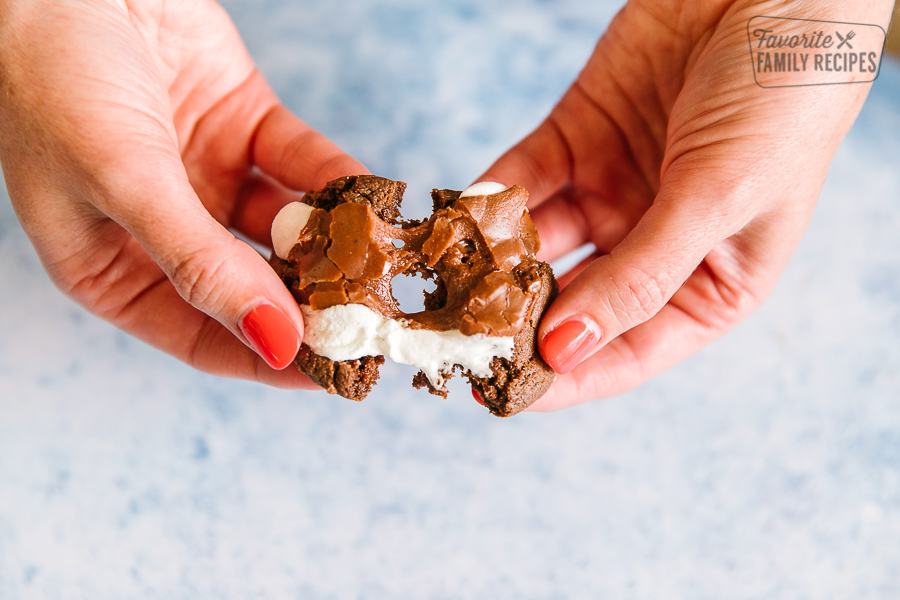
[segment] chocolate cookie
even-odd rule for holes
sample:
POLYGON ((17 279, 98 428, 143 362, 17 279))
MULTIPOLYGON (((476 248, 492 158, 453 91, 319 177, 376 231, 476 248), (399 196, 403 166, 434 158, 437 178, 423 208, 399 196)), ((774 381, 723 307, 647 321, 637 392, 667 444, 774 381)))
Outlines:
POLYGON ((547 390, 556 376, 536 352, 535 339, 539 319, 558 289, 550 266, 533 258, 539 247, 537 232, 526 209, 527 193, 522 187, 505 188, 497 184, 478 184, 466 191, 433 190, 434 213, 426 222, 403 221, 398 212, 406 184, 374 176, 352 176, 336 180, 283 209, 273 224, 273 253, 271 264, 299 302, 307 322, 306 340, 295 362, 299 368, 329 392, 362 401, 376 380, 383 353, 396 361, 420 367, 413 384, 446 397, 445 381, 460 367, 494 415, 511 416, 531 404, 547 390), (436 282, 436 290, 426 294, 424 312, 404 313, 391 293, 391 279, 400 274, 415 274, 436 282))

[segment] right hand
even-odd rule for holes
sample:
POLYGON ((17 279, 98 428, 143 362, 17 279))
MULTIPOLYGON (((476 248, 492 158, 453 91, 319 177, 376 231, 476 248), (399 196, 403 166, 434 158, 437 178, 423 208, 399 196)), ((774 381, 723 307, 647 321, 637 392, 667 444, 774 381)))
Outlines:
MULTIPOLYGON (((864 102, 871 84, 767 87, 757 86, 748 50, 748 25, 755 16, 814 19, 837 19, 834 2, 778 3, 751 1, 630 0, 609 26, 582 72, 547 119, 532 133, 501 157, 480 179, 524 186, 529 190, 531 214, 544 242, 539 258, 550 262, 590 241, 597 251, 559 279, 562 291, 543 316, 538 335, 541 354, 560 376, 532 410, 555 410, 630 390, 712 342, 756 309, 770 293, 806 229, 833 156, 864 102)), ((859 23, 888 23, 891 3, 886 0, 843 4, 839 19, 859 23)))
POLYGON ((315 388, 297 369, 287 369, 302 339, 303 318, 294 299, 260 254, 228 232, 229 227, 264 245, 270 245, 269 227, 279 208, 298 197, 296 191, 314 189, 337 177, 367 172, 363 166, 288 111, 259 74, 226 12, 212 0, 65 0, 0 0, 0 158, 13 207, 52 280, 61 290, 100 317, 203 371, 291 388, 315 388))

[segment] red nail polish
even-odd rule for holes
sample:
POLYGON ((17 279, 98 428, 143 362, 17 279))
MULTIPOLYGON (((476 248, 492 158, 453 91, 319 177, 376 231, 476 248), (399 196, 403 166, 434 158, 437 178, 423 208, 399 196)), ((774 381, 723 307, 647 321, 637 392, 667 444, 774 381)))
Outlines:
POLYGON ((477 389, 473 387, 472 389, 471 387, 473 397, 475 398, 477 402, 483 406, 484 405, 484 401, 477 389))
POLYGON ((283 369, 291 363, 299 350, 301 339, 299 334, 288 318, 278 309, 271 305, 263 304, 255 308, 242 319, 241 330, 248 339, 256 352, 273 368, 279 370, 283 369))
POLYGON ((545 336, 541 345, 541 354, 551 367, 559 374, 565 374, 574 369, 593 349, 601 337, 586 323, 578 318, 562 323, 545 336))

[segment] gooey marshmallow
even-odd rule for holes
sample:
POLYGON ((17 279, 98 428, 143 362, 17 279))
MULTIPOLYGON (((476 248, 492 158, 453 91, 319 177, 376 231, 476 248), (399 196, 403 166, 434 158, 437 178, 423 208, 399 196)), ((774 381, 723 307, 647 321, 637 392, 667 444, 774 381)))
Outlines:
MULTIPOLYGON (((358 304, 335 305, 322 310, 313 310, 309 306, 301 305, 307 328, 304 340, 315 353, 335 361, 355 360, 364 356, 384 355, 396 362, 413 366, 422 371, 437 390, 444 387, 444 374, 458 364, 478 378, 491 376, 490 362, 496 357, 511 359, 514 351, 514 337, 496 337, 479 334, 467 336, 456 330, 439 332, 425 329, 412 329, 397 320, 386 319, 366 306, 358 304)), ((314 209, 303 202, 294 202, 285 206, 274 219, 271 232, 275 254, 286 261, 314 209)), ((479 182, 462 191, 460 198, 494 194, 504 191, 509 187, 493 182, 479 182)))
POLYGON ((444 372, 449 372, 457 363, 478 377, 487 377, 491 375, 490 363, 494 357, 512 359, 514 344, 514 337, 494 337, 481 334, 466 336, 456 330, 438 332, 424 329, 412 329, 395 320, 387 319, 365 306, 358 304, 345 304, 314 311, 306 305, 301 306, 307 327, 304 340, 315 353, 336 361, 352 360, 365 356, 384 355, 396 362, 413 366, 421 370, 437 390, 444 387, 444 372))

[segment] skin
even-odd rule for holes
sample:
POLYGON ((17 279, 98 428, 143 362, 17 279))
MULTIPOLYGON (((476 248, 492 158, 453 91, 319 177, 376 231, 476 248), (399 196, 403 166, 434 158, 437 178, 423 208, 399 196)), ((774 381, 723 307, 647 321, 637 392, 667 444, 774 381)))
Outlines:
MULTIPOLYGON (((546 314, 538 336, 543 354, 562 374, 535 410, 553 410, 629 390, 718 338, 760 305, 771 291, 806 228, 834 153, 864 103, 868 84, 769 89, 757 87, 748 61, 746 23, 763 14, 888 25, 892 2, 785 2, 633 0, 615 17, 580 76, 541 126, 497 161, 480 179, 522 185, 531 191, 531 211, 543 240, 542 260, 552 260, 585 243, 595 243, 596 254, 559 279, 565 289, 546 314), (600 339, 568 365, 547 341, 547 335, 575 319, 600 339)), ((302 335, 303 322, 295 301, 257 252, 230 234, 231 229, 268 246, 270 221, 283 205, 339 176, 366 172, 365 168, 284 108, 255 68, 227 14, 211 0, 0 0, 0 159, 13 206, 53 281, 70 297, 117 326, 206 372, 291 388, 313 388, 294 368, 276 372, 251 350, 239 324, 261 302, 277 307, 302 335)))
POLYGON ((755 83, 748 54, 747 22, 754 16, 763 15, 873 23, 887 28, 892 2, 726 2, 674 0, 633 0, 618 14, 598 44, 586 67, 544 123, 497 161, 479 180, 518 183, 530 190, 530 210, 542 237, 541 259, 551 261, 590 241, 597 252, 559 279, 564 290, 545 314, 537 337, 545 359, 563 374, 532 410, 554 410, 628 391, 707 345, 740 322, 767 298, 805 231, 835 151, 860 110, 870 86, 866 84, 763 89, 755 83), (601 338, 569 366, 547 340, 551 331, 571 319, 584 323, 601 338))
POLYGON ((205 372, 291 388, 316 387, 294 369, 275 371, 251 349, 239 326, 244 315, 263 302, 278 307, 302 335, 303 318, 292 296, 258 253, 229 232, 229 227, 262 244, 270 245, 269 226, 280 207, 298 198, 295 190, 314 189, 337 177, 366 172, 365 168, 288 111, 259 74, 225 11, 213 1, 0 0, 0 160, 13 206, 52 280, 66 294, 111 323, 205 372))

